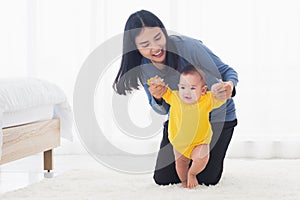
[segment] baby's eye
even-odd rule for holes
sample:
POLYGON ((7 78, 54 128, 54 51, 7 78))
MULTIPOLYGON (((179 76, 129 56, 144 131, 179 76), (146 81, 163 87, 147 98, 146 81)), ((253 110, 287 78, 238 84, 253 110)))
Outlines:
POLYGON ((185 87, 183 86, 181 86, 180 89, 185 89, 185 87))
POLYGON ((197 89, 194 87, 189 88, 192 90, 193 90, 197 89))

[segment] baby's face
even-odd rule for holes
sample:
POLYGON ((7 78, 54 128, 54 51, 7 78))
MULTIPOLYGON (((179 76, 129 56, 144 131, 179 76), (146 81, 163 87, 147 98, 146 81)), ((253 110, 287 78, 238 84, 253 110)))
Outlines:
POLYGON ((197 102, 200 98, 202 94, 205 94, 207 88, 201 79, 200 75, 196 73, 192 73, 194 74, 181 74, 180 79, 180 81, 178 85, 179 89, 179 96, 181 100, 188 104, 193 104, 197 102))

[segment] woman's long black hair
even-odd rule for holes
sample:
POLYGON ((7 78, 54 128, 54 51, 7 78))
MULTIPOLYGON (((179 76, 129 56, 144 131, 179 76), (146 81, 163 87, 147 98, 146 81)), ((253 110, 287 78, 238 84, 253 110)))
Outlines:
POLYGON ((139 52, 137 48, 135 43, 135 39, 140 33, 143 27, 160 27, 165 35, 167 41, 166 48, 166 58, 164 64, 173 68, 176 69, 178 68, 178 57, 175 45, 173 43, 170 39, 164 26, 160 19, 152 13, 146 10, 142 10, 132 14, 128 19, 125 26, 123 40, 123 52, 121 64, 119 71, 117 75, 113 84, 114 90, 119 94, 125 95, 130 92, 134 89, 138 89, 142 74, 139 67, 141 64, 142 55, 139 52), (126 72, 130 71, 130 73, 126 72), (138 67, 135 69, 133 68, 138 67))

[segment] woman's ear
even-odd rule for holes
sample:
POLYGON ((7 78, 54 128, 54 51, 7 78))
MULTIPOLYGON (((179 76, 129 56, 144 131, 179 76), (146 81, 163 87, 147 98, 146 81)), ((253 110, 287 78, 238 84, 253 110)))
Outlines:
POLYGON ((203 90, 201 92, 203 96, 205 94, 208 88, 206 84, 205 86, 203 86, 201 90, 203 90))

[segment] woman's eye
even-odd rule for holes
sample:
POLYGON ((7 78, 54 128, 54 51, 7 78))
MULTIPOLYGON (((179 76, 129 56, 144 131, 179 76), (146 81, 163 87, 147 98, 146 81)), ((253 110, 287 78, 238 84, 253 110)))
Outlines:
POLYGON ((146 48, 150 45, 148 44, 144 45, 143 44, 142 48, 146 48))
POLYGON ((156 42, 157 41, 161 39, 161 35, 160 37, 155 38, 156 42))

